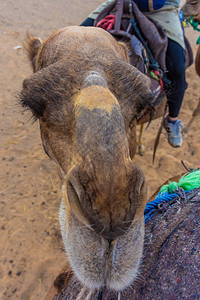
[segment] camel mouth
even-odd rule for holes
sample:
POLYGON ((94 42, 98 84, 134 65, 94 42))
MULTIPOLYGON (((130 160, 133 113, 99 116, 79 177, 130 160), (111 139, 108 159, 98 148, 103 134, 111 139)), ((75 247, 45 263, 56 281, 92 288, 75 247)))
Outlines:
POLYGON ((183 10, 182 10, 184 18, 185 19, 187 20, 188 19, 192 17, 194 18, 199 16, 200 15, 200 11, 199 13, 198 10, 194 12, 190 13, 188 11, 188 13, 183 10))
POLYGON ((196 13, 192 14, 184 14, 184 19, 188 20, 190 18, 193 16, 193 17, 197 17, 198 15, 198 13, 194 14, 196 13))
POLYGON ((143 251, 144 231, 144 218, 142 217, 135 222, 127 231, 126 233, 115 240, 107 240, 80 222, 74 215, 69 213, 69 208, 66 204, 66 200, 62 199, 59 216, 62 236, 64 244, 70 264, 74 273, 78 280, 91 289, 101 289, 106 287, 112 290, 121 291, 128 287, 137 277, 143 251))
POLYGON ((144 175, 139 167, 138 168, 131 160, 126 161, 124 168, 120 168, 122 174, 117 173, 118 178, 114 172, 110 173, 106 181, 101 179, 105 177, 96 178, 95 175, 101 172, 93 172, 95 168, 89 168, 87 163, 82 162, 76 165, 70 172, 64 182, 63 189, 63 197, 61 203, 59 215, 60 225, 62 237, 69 262, 74 273, 80 282, 91 289, 95 289, 108 288, 117 291, 122 291, 132 283, 137 277, 138 272, 143 251, 144 235, 144 216, 143 212, 146 201, 146 187, 144 175), (116 187, 118 190, 116 194, 116 187))

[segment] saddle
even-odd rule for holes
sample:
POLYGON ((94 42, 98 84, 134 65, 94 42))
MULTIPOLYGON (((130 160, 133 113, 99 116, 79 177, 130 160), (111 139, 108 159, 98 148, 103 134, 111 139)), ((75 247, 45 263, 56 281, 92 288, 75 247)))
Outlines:
MULTIPOLYGON (((166 55, 168 40, 165 31, 158 23, 144 15, 139 9, 135 2, 131 0, 115 0, 107 6, 99 15, 95 21, 93 26, 101 27, 106 30, 119 41, 125 42, 128 46, 131 66, 132 65, 148 76, 151 80, 151 89, 156 96, 153 101, 152 106, 153 108, 159 105, 165 94, 163 86, 171 84, 167 78, 166 73, 166 55)), ((188 41, 185 36, 185 41, 186 49, 185 54, 186 62, 185 66, 188 67, 193 63, 193 57, 192 50, 188 41)), ((138 117, 137 123, 144 117, 144 112, 143 115, 138 117)))

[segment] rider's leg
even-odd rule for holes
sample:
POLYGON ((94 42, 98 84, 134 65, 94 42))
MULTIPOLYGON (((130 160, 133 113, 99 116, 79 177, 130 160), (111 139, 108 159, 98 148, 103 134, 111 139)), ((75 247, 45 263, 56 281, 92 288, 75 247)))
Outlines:
POLYGON ((168 39, 168 45, 166 57, 166 62, 168 73, 168 77, 171 81, 171 85, 167 92, 167 96, 169 108, 169 121, 171 117, 173 119, 179 118, 178 117, 179 113, 182 103, 185 91, 187 87, 187 84, 185 78, 185 62, 184 49, 176 42, 170 39, 168 39))
POLYGON ((184 49, 176 42, 168 38, 168 45, 166 58, 166 62, 168 73, 168 77, 171 81, 170 88, 166 91, 169 109, 169 114, 165 120, 164 126, 168 134, 168 141, 171 146, 176 147, 180 147, 182 143, 182 138, 181 129, 182 125, 178 118, 179 113, 182 103, 185 91, 187 84, 185 78, 185 62, 184 49))
POLYGON ((80 26, 93 26, 94 20, 94 19, 88 17, 87 19, 80 24, 80 26))

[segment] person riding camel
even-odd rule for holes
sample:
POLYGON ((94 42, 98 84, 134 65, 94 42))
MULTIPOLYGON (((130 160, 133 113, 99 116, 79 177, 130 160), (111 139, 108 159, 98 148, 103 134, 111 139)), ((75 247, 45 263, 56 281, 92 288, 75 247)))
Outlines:
MULTIPOLYGON (((185 54, 184 52, 185 48, 184 35, 179 15, 180 0, 166 0, 162 7, 156 10, 148 11, 149 12, 143 11, 143 12, 147 17, 157 22, 162 26, 166 33, 168 39, 168 43, 166 55, 166 62, 167 72, 166 74, 171 83, 167 88, 165 86, 165 91, 167 99, 169 112, 164 121, 164 127, 166 131, 168 136, 168 140, 169 144, 173 147, 180 147, 182 144, 182 138, 181 129, 183 126, 181 122, 178 118, 187 85, 185 75, 185 54)), ((104 8, 110 4, 114 0, 107 0, 91 13, 88 17, 80 26, 93 26, 95 20, 104 8)), ((139 5, 137 0, 133 0, 139 5)))

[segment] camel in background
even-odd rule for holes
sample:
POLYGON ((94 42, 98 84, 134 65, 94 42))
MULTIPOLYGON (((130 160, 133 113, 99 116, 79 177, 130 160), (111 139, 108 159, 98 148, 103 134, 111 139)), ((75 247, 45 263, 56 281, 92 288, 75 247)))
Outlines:
MULTIPOLYGON (((187 19, 192 16, 194 16, 194 19, 195 21, 200 23, 200 0, 195 1, 191 0, 186 0, 186 2, 185 4, 181 9, 183 13, 185 19, 187 19)), ((200 114, 200 99, 199 97, 199 101, 192 115, 192 117, 187 126, 183 130, 183 134, 186 136, 188 132, 195 117, 199 116, 200 114)), ((195 69, 198 76, 200 77, 200 46, 199 44, 197 51, 195 59, 195 69)))
POLYGON ((124 44, 118 42, 107 32, 99 28, 70 26, 54 32, 43 44, 38 38, 28 37, 26 46, 29 58, 34 72, 32 76, 24 80, 20 100, 22 106, 28 108, 32 111, 34 118, 39 120, 42 141, 44 149, 48 156, 59 165, 61 171, 63 184, 59 217, 63 241, 71 268, 81 283, 92 289, 100 289, 106 286, 110 289, 120 291, 127 287, 136 279, 142 256, 144 239, 144 210, 146 203, 146 185, 144 176, 141 170, 133 161, 136 145, 135 136, 136 118, 143 110, 151 106, 153 95, 150 88, 150 79, 129 64, 128 52, 124 44))
MULTIPOLYGON (((181 9, 183 13, 184 18, 187 19, 193 16, 195 21, 200 23, 200 0, 192 1, 194 0, 186 0, 186 2, 181 9)), ((195 68, 198 75, 199 77, 200 75, 200 46, 199 44, 195 60, 195 68)))
POLYGON ((185 19, 187 19, 192 16, 196 16, 195 17, 199 15, 200 11, 200 0, 186 0, 185 4, 183 5, 181 9, 183 13, 185 19))

